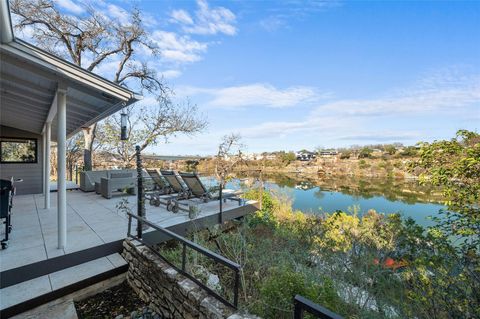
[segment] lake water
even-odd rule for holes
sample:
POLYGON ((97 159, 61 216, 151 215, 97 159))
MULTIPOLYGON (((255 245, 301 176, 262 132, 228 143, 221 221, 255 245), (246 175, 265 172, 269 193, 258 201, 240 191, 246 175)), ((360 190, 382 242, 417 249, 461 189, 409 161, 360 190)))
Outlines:
MULTIPOLYGON (((428 217, 438 215, 439 211, 445 207, 441 204, 441 195, 438 189, 419 185, 415 182, 409 182, 387 179, 375 179, 346 177, 334 179, 313 179, 292 175, 272 175, 264 178, 264 187, 286 195, 290 198, 294 209, 309 213, 335 212, 337 210, 347 211, 355 205, 359 207, 361 215, 371 209, 387 214, 392 213, 399 213, 405 217, 411 217, 419 224, 425 226, 434 224, 428 217)), ((258 178, 243 178, 229 183, 226 187, 239 189, 244 183, 249 187, 258 187, 260 183, 258 178)))

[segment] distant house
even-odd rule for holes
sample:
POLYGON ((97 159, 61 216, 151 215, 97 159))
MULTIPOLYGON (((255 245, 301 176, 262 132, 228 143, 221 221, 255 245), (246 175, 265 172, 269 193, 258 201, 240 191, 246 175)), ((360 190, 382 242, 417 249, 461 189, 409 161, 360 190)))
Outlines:
POLYGON ((334 151, 325 150, 324 151, 320 151, 319 155, 322 156, 334 156, 338 155, 338 152, 333 150, 334 151))
POLYGON ((269 154, 264 157, 268 160, 274 160, 278 157, 274 154, 269 154))
POLYGON ((302 161, 309 161, 316 158, 316 154, 314 152, 304 151, 300 151, 296 153, 296 159, 302 161))

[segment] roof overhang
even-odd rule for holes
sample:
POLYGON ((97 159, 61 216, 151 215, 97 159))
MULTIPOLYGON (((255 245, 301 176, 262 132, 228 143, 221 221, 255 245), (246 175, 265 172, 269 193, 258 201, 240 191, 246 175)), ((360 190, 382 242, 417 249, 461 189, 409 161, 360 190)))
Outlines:
MULTIPOLYGON (((55 126, 55 97, 58 89, 66 90, 67 98, 67 136, 71 136, 94 123, 143 98, 129 90, 38 48, 24 41, 14 38, 11 27, 11 22, 7 0, 0 0, 0 101, 1 105, 0 120, 0 125, 7 126, 39 134, 43 131, 46 122, 51 122, 55 126)), ((53 129, 52 139, 56 140, 56 133, 53 129)))

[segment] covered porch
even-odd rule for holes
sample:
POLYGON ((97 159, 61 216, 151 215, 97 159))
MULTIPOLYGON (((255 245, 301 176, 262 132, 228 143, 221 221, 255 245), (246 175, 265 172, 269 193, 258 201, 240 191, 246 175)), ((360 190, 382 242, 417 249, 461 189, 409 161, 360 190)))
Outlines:
MULTIPOLYGON (((12 28, 10 13, 7 0, 0 0, 0 102, 1 106, 0 127, 0 140, 2 152, 0 160, 0 178, 5 179, 24 180, 15 184, 18 195, 27 194, 43 194, 41 201, 34 201, 37 208, 47 210, 54 209, 55 217, 50 219, 50 226, 56 229, 56 254, 60 254, 69 246, 68 233, 69 226, 66 195, 67 191, 66 176, 66 139, 121 109, 139 100, 140 96, 129 90, 57 57, 15 37, 12 28), (51 142, 57 142, 57 193, 54 199, 50 197, 50 148, 51 142), (20 149, 25 149, 28 154, 10 154, 20 149)), ((34 223, 25 213, 24 218, 34 223)), ((13 220, 13 233, 16 227, 13 220)))

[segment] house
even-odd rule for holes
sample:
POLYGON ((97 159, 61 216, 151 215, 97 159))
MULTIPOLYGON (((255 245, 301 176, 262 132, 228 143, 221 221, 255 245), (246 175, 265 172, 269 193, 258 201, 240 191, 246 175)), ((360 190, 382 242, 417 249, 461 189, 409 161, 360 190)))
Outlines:
POLYGON ((338 152, 334 150, 323 150, 325 151, 320 151, 319 154, 320 156, 325 157, 335 156, 338 155, 338 152))
MULTIPOLYGON (((0 0, 0 179, 14 179, 16 188, 12 211, 12 228, 9 248, 0 250, 0 318, 7 318, 29 309, 88 287, 125 274, 127 264, 119 254, 122 250, 122 243, 132 226, 125 214, 119 213, 117 207, 118 201, 105 199, 93 192, 85 193, 79 190, 67 191, 66 170, 66 140, 81 130, 138 101, 142 96, 51 54, 14 36, 8 0, 0 0), (56 184, 50 182, 50 150, 52 142, 57 144, 56 184), (49 192, 52 187, 57 192, 49 192)), ((241 206, 237 203, 223 203, 223 211, 218 211, 218 203, 213 202, 202 205, 202 216, 195 219, 216 224, 220 220, 234 219, 256 209, 251 205, 241 206)), ((188 214, 167 214, 166 208, 152 207, 149 211, 151 221, 182 234, 186 232, 194 220, 189 220, 188 214)), ((149 238, 159 241, 159 233, 150 229, 149 238)), ((136 196, 128 196, 133 208, 138 201, 136 196)), ((2 237, 6 234, 1 228, 2 237)))
POLYGON ((58 187, 57 209, 59 222, 58 229, 58 248, 62 249, 67 245, 66 221, 66 139, 94 123, 141 99, 139 95, 131 91, 38 48, 14 37, 7 0, 1 0, 0 74, 1 88, 0 145, 2 149, 29 144, 28 155, 32 157, 27 161, 8 158, 0 158, 0 177, 4 179, 12 177, 24 180, 16 185, 17 194, 45 193, 44 208, 50 208, 50 149, 52 140, 57 143, 58 161, 57 173, 58 187))
POLYGON ((296 159, 302 161, 309 161, 316 158, 316 153, 307 151, 305 150, 303 150, 296 153, 296 159))
POLYGON ((266 160, 275 160, 277 159, 277 155, 274 153, 269 153, 271 154, 266 154, 265 157, 266 160))

